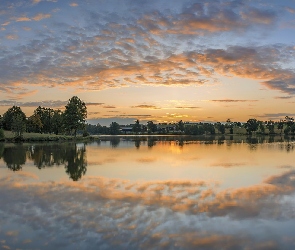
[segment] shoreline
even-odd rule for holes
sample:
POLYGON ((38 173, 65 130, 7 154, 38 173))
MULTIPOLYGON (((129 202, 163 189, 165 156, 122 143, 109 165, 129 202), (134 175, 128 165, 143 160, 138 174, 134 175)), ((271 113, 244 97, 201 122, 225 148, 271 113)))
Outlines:
POLYGON ((203 135, 197 135, 175 134, 129 134, 107 135, 91 135, 84 137, 81 135, 75 136, 77 137, 66 135, 40 134, 33 133, 25 133, 22 139, 15 138, 9 131, 5 131, 11 134, 0 140, 0 143, 13 143, 36 142, 86 142, 90 141, 101 140, 105 141, 115 139, 113 138, 126 140, 133 139, 137 140, 140 139, 145 140, 150 138, 177 139, 181 138, 185 140, 191 138, 197 139, 226 140, 232 140, 244 138, 261 138, 265 137, 270 138, 276 137, 274 138, 294 139, 295 135, 293 134, 286 135, 284 134, 264 134, 258 133, 250 135, 248 134, 219 134, 209 135, 211 134, 203 135))

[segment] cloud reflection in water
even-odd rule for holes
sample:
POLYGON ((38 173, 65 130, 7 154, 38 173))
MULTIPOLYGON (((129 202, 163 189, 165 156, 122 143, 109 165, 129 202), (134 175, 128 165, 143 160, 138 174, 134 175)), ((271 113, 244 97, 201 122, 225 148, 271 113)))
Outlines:
POLYGON ((229 189, 220 191, 215 182, 195 181, 165 181, 135 182, 123 180, 98 177, 85 177, 79 182, 66 181, 46 182, 40 183, 34 175, 24 172, 12 173, 0 179, 0 193, 1 201, 0 214, 0 248, 50 249, 138 249, 143 248, 172 249, 292 249, 295 245, 295 239, 293 235, 295 211, 294 207, 295 171, 291 169, 280 175, 270 176, 262 183, 258 185, 242 188, 229 189))

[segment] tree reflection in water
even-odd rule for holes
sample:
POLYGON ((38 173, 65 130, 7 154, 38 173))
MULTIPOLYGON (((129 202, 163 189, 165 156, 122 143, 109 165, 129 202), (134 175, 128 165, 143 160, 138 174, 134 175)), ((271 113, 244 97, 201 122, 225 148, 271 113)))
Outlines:
POLYGON ((43 168, 51 166, 64 164, 65 159, 64 158, 64 154, 63 145, 59 145, 53 144, 47 145, 42 144, 38 145, 35 145, 29 148, 29 159, 33 161, 35 166, 40 169, 43 168))
POLYGON ((120 142, 120 138, 118 137, 111 137, 110 140, 110 145, 114 148, 118 147, 118 146, 120 142))
POLYGON ((20 144, 16 145, 12 147, 4 147, 4 145, 0 144, 0 159, 3 158, 4 163, 5 161, 7 167, 13 171, 17 171, 21 170, 27 159, 32 160, 35 166, 39 169, 54 166, 64 165, 66 172, 73 181, 77 181, 80 180, 87 170, 86 152, 86 148, 85 144, 81 145, 73 144, 39 144, 26 147, 20 144))
POLYGON ((65 166, 66 172, 73 181, 78 181, 86 173, 87 169, 86 152, 86 148, 84 144, 82 147, 77 147, 76 143, 70 147, 66 147, 65 158, 65 166))
POLYGON ((22 169, 22 165, 24 165, 26 161, 26 152, 27 152, 26 148, 22 145, 17 145, 14 147, 8 147, 4 148, 3 153, 3 159, 9 169, 13 171, 18 171, 22 169))

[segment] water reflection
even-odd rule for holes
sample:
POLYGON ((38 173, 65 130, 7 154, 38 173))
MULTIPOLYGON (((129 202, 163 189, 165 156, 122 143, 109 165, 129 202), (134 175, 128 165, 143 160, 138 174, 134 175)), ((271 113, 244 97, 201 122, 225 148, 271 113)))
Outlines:
POLYGON ((26 148, 21 145, 18 145, 14 147, 8 147, 4 148, 3 153, 3 160, 6 164, 9 169, 13 171, 18 171, 22 169, 22 164, 23 166, 26 162, 26 155, 27 151, 26 148))
POLYGON ((74 182, 82 178, 85 174, 87 170, 86 149, 85 143, 84 145, 78 147, 76 143, 64 144, 52 144, 40 144, 32 145, 28 146, 20 144, 12 145, 14 146, 5 147, 4 144, 0 144, 0 156, 6 164, 7 167, 13 171, 17 171, 21 170, 23 165, 25 165, 27 160, 32 160, 34 165, 39 169, 47 168, 48 167, 64 165, 65 171, 74 182))
POLYGON ((0 247, 4 247, 4 243, 9 245, 11 249, 24 248, 25 241, 30 239, 28 249, 266 249, 294 249, 295 245, 294 236, 294 209, 295 172, 291 170, 278 175, 269 176, 259 185, 220 191, 210 182, 202 181, 161 181, 134 183, 122 180, 97 177, 87 178, 78 183, 66 182, 47 182, 37 185, 25 181, 33 177, 23 174, 9 178, 0 178, 0 197, 5 197, 6 201, 0 208, 2 218, 0 226, 0 237, 7 240, 0 242, 0 247), (40 235, 48 235, 46 242, 38 240, 40 235), (13 223, 20 225, 13 230, 8 226, 13 223), (19 204, 24 204, 25 209, 19 209, 19 204))
POLYGON ((78 149, 76 144, 69 147, 65 148, 66 151, 64 155, 65 155, 65 166, 66 172, 73 181, 78 181, 86 173, 87 169, 86 153, 86 149, 85 145, 79 148, 78 149))
POLYGON ((65 160, 65 153, 62 146, 55 144, 36 144, 38 145, 31 146, 29 149, 29 159, 33 160, 35 166, 40 169, 42 168, 49 167, 51 166, 64 164, 65 160))
MULTIPOLYGON (((2 143, 0 145, 0 156, 6 164, 7 167, 13 171, 17 171, 21 170, 23 165, 25 165, 27 160, 31 160, 38 169, 42 169, 54 166, 64 166, 66 172, 72 180, 76 181, 81 179, 87 172, 86 143, 82 145, 78 146, 74 143, 61 143, 57 144, 53 143, 40 144, 24 144, 6 145, 2 143)), ((119 136, 102 138, 91 144, 92 145, 96 144, 98 147, 102 147, 102 142, 107 142, 111 148, 120 148, 121 143, 131 145, 133 144, 136 149, 141 149, 141 146, 151 148, 166 143, 178 146, 181 150, 185 149, 186 145, 196 144, 207 145, 216 145, 221 146, 226 145, 229 149, 232 145, 243 144, 248 145, 251 151, 256 151, 259 147, 267 145, 276 145, 277 148, 283 151, 290 152, 294 151, 294 138, 290 137, 271 136, 267 137, 227 136, 221 135, 223 136, 209 136, 205 137, 183 136, 163 136, 159 137, 153 136, 135 136, 117 137, 119 136)), ((143 160, 138 162, 155 162, 156 157, 151 156, 142 158, 143 160)), ((105 162, 110 162, 111 156, 110 159, 105 159, 105 162)), ((227 161, 225 165, 229 166, 230 165, 227 161)), ((188 158, 197 158, 191 156, 188 158)))
POLYGON ((0 144, 0 165, 6 168, 0 168, 0 198, 2 202, 0 208, 0 249, 160 249, 295 249, 294 231, 295 227, 295 167, 292 153, 294 142, 292 138, 268 137, 254 138, 221 136, 197 139, 190 137, 119 137, 102 139, 89 144, 79 143, 15 144, 0 144), (42 175, 53 175, 52 179, 42 179, 42 175), (17 172, 7 171, 7 167, 15 171, 21 169, 17 172), (255 150, 249 149, 255 146, 255 150))

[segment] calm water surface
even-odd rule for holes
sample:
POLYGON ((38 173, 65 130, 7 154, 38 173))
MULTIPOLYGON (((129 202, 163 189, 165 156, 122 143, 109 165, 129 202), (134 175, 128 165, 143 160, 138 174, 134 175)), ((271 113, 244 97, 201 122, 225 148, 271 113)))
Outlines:
POLYGON ((272 138, 212 138, 200 139, 169 137, 158 137, 141 138, 125 137, 102 140, 89 143, 68 143, 0 144, 0 249, 295 249, 295 143, 292 139, 272 138))

